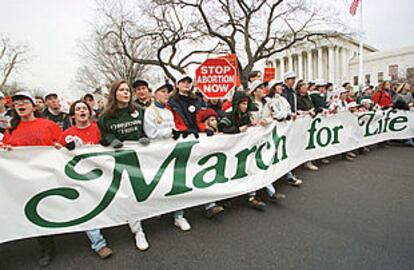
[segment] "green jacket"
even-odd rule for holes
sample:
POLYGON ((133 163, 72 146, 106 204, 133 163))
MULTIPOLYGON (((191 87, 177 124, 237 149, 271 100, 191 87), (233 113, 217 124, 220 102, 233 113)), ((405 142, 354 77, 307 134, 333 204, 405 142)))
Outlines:
POLYGON ((116 138, 121 141, 130 140, 137 140, 145 136, 143 125, 144 111, 141 107, 132 112, 129 111, 129 108, 125 108, 120 110, 116 117, 109 117, 105 112, 98 121, 98 125, 101 132, 102 137, 101 142, 104 145, 108 145, 112 143, 116 138))
POLYGON ((238 91, 233 95, 232 106, 232 111, 225 114, 223 118, 220 121, 218 126, 220 131, 224 133, 240 133, 239 127, 246 125, 250 125, 251 121, 249 113, 251 111, 256 111, 258 110, 251 98, 246 95, 246 93, 238 91), (238 110, 238 106, 242 99, 248 97, 248 107, 246 112, 241 112, 238 110))

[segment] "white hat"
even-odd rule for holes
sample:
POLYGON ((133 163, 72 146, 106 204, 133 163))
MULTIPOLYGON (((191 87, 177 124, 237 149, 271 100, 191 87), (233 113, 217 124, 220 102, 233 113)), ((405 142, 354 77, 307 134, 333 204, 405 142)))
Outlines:
POLYGON ((35 104, 35 100, 33 96, 29 92, 25 91, 20 91, 16 93, 12 96, 12 101, 13 101, 19 97, 23 97, 29 99, 33 104, 34 106, 35 104))
POLYGON ((369 86, 364 87, 363 91, 365 92, 366 90, 374 88, 370 85, 367 85, 369 86))
POLYGON ((354 101, 351 102, 347 104, 347 108, 352 108, 360 106, 354 101))
POLYGON ((154 93, 155 93, 165 87, 166 88, 167 88, 169 94, 173 89, 174 87, 172 84, 164 82, 161 82, 156 85, 154 89, 154 93))
POLYGON ((349 90, 343 87, 340 87, 337 92, 339 93, 337 94, 340 94, 344 93, 349 92, 349 90))
POLYGON ((58 97, 58 94, 57 93, 53 91, 50 91, 45 94, 47 95, 44 95, 44 100, 46 100, 49 96, 56 95, 54 96, 58 97))
POLYGON ((191 82, 192 84, 193 80, 188 74, 180 74, 177 78, 176 82, 177 84, 182 81, 186 79, 189 79, 191 82))
POLYGON ((296 78, 296 74, 292 71, 287 71, 289 72, 284 73, 283 78, 285 80, 291 78, 296 78))
POLYGON ((253 81, 249 87, 249 91, 250 95, 252 93, 258 88, 262 86, 266 86, 267 84, 267 82, 264 82, 260 80, 256 80, 254 81, 253 81))
POLYGON ((361 105, 362 104, 366 103, 373 104, 373 101, 369 98, 364 98, 360 100, 361 105))
POLYGON ((327 84, 325 80, 321 79, 316 79, 314 82, 316 87, 321 86, 326 86, 326 84, 327 84))
POLYGON ((4 94, 0 91, 0 99, 4 99, 5 98, 4 94))
POLYGON ((283 83, 283 81, 282 80, 278 80, 274 79, 270 81, 269 80, 268 87, 269 89, 273 88, 275 86, 280 84, 281 86, 283 83))

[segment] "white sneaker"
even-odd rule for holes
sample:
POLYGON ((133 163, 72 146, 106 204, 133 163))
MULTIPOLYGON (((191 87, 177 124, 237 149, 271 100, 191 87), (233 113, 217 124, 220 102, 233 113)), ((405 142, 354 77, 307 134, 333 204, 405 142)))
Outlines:
POLYGON ((191 229, 191 225, 189 223, 186 219, 187 218, 181 217, 177 218, 175 218, 174 221, 175 226, 179 227, 182 231, 189 231, 191 229))
POLYGON ((137 232, 135 235, 136 246, 139 250, 144 251, 148 249, 149 247, 149 245, 146 239, 145 234, 144 232, 137 232))
POLYGON ((305 164, 305 168, 312 171, 317 171, 319 168, 311 162, 306 162, 305 164))

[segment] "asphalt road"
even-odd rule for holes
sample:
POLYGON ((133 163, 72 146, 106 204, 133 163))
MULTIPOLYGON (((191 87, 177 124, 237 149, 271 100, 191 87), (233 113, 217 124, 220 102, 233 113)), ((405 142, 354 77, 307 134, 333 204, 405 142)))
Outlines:
MULTIPOLYGON (((375 149, 370 153, 358 157, 355 162, 344 161, 335 157, 329 165, 322 166, 318 172, 312 172, 297 168, 296 172, 304 181, 303 187, 295 188, 278 183, 279 189, 287 195, 286 199, 277 205, 269 204, 264 212, 258 212, 248 207, 245 198, 241 197, 233 200, 232 207, 228 209, 216 220, 209 220, 204 217, 204 211, 199 207, 187 211, 186 215, 194 228, 189 232, 182 232, 173 226, 172 215, 166 215, 159 219, 151 219, 143 223, 151 247, 147 252, 140 252, 135 247, 133 237, 127 226, 103 230, 114 254, 109 260, 100 260, 90 249, 86 235, 82 233, 64 235, 56 238, 58 254, 49 269, 319 269, 414 269, 414 148, 396 146, 386 149, 375 149)), ((0 269, 38 269, 37 263, 38 249, 35 240, 24 240, 0 245, 0 269)))

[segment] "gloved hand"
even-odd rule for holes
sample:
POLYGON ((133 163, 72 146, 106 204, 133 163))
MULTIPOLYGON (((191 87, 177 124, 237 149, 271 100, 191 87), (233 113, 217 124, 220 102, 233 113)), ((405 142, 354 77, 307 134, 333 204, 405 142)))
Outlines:
POLYGON ((209 136, 213 136, 214 135, 214 131, 210 129, 206 129, 206 135, 209 136))
POLYGON ((109 146, 110 146, 116 149, 118 148, 122 148, 123 147, 123 143, 119 140, 118 139, 114 139, 110 144, 109 146))
POLYGON ((146 137, 143 137, 138 140, 138 141, 141 145, 145 146, 150 144, 150 139, 146 137))
POLYGON ((76 145, 74 141, 69 141, 71 142, 67 143, 65 147, 70 151, 75 149, 76 145))
POLYGON ((177 140, 179 137, 181 133, 181 132, 175 129, 172 129, 172 138, 175 140, 177 140))

